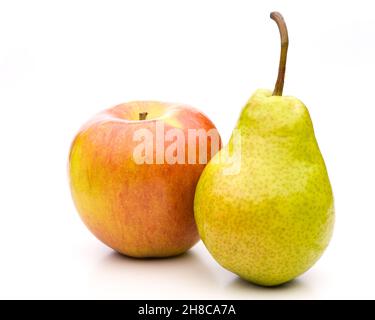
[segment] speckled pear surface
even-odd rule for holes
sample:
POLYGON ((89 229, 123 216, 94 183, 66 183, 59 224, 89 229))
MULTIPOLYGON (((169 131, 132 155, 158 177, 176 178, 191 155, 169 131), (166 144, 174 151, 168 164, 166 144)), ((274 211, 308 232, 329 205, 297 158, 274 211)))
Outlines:
POLYGON ((212 255, 223 267, 256 284, 267 286, 277 285, 287 282, 308 270, 319 258, 327 246, 331 237, 334 223, 334 208, 332 191, 325 165, 316 141, 311 120, 307 109, 302 102, 295 98, 286 96, 272 96, 272 92, 265 90, 257 90, 243 109, 236 128, 237 132, 241 134, 240 151, 234 147, 233 135, 228 145, 219 152, 203 171, 196 189, 194 209, 196 221, 201 238, 212 255), (240 164, 238 172, 232 174, 227 170, 235 164, 240 164))

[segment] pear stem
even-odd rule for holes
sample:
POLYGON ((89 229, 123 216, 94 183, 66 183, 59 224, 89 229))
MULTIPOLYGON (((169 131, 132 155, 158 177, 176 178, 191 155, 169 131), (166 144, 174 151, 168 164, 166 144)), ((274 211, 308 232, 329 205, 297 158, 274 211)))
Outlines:
POLYGON ((287 54, 289 42, 287 27, 282 15, 278 12, 273 12, 270 14, 270 18, 275 21, 279 29, 281 42, 281 48, 279 65, 278 76, 273 93, 273 96, 282 96, 283 91, 285 74, 286 68, 287 54))
POLYGON ((148 114, 147 112, 141 112, 143 113, 139 113, 139 120, 146 120, 146 118, 148 114))

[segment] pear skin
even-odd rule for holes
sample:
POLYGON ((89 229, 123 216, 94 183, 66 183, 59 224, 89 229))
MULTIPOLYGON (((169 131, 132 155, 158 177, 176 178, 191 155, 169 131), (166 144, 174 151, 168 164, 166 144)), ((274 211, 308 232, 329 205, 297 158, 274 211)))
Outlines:
POLYGON ((278 285, 289 281, 308 270, 321 256, 328 244, 331 237, 334 223, 334 210, 332 190, 325 165, 316 141, 311 120, 307 109, 301 101, 292 97, 272 96, 272 92, 267 90, 258 90, 245 106, 236 127, 241 136, 241 147, 239 151, 234 150, 232 138, 227 146, 223 148, 205 168, 198 183, 195 196, 195 218, 201 238, 212 255, 223 267, 256 284, 267 286, 278 285), (234 161, 240 161, 240 171, 232 175, 229 170, 234 161), (232 154, 240 151, 239 155, 232 154))

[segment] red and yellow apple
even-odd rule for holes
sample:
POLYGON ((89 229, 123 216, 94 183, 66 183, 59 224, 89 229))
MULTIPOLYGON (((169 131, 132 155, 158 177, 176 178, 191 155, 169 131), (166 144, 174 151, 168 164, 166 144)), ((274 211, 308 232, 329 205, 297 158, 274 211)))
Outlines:
POLYGON ((181 254, 193 246, 199 239, 194 219, 193 207, 195 188, 201 173, 207 162, 221 146, 221 141, 214 125, 205 115, 190 106, 150 101, 125 103, 101 112, 82 127, 72 143, 69 160, 70 185, 74 202, 83 221, 91 232, 106 245, 123 254, 135 257, 165 257, 181 254))

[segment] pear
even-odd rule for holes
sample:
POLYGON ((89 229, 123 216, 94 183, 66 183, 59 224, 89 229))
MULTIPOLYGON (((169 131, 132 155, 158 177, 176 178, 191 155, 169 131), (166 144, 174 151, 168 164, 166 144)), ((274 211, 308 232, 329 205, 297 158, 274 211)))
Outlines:
POLYGON ((274 11, 270 16, 278 25, 281 37, 281 51, 278 78, 273 92, 266 90, 257 90, 244 107, 229 143, 206 166, 201 176, 196 189, 194 206, 196 223, 202 240, 211 254, 222 266, 238 275, 242 278, 262 286, 273 286, 282 284, 291 280, 305 272, 319 259, 329 243, 332 234, 334 222, 334 204, 332 191, 325 164, 317 143, 308 110, 302 102, 296 98, 282 95, 288 44, 288 35, 286 25, 281 14, 274 11))

